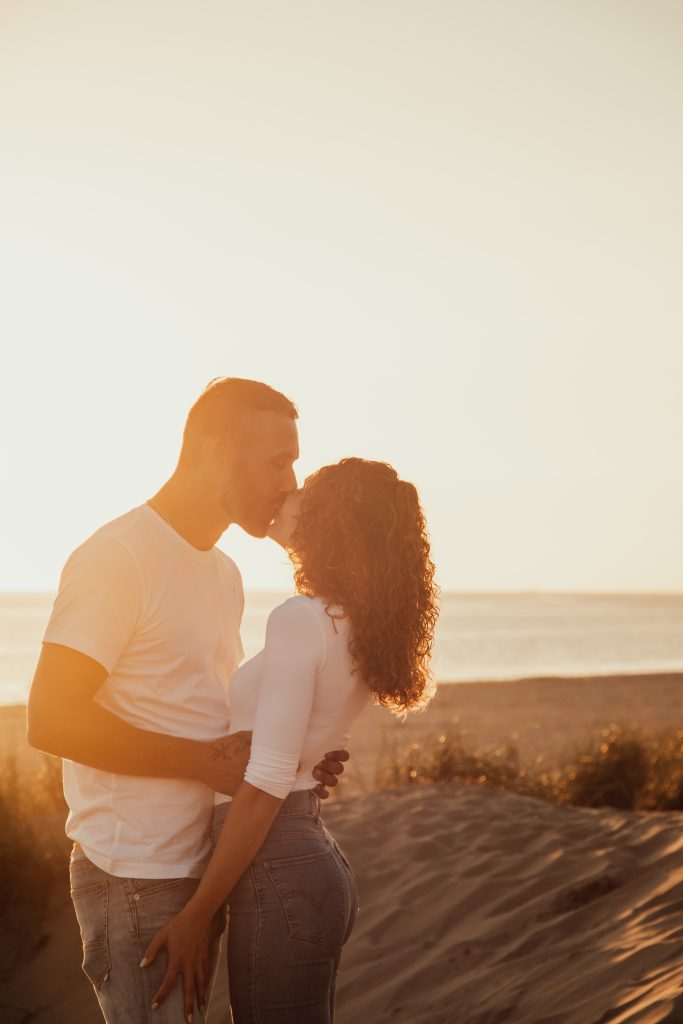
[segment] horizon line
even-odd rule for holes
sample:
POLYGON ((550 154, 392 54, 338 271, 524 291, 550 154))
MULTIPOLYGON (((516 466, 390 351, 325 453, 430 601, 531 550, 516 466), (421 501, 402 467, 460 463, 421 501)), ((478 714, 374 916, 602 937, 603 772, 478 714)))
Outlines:
MULTIPOLYGON (((440 587, 440 595, 461 596, 517 596, 532 595, 557 596, 683 596, 683 587, 676 589, 597 588, 529 587, 491 589, 492 588, 470 589, 440 587)), ((0 589, 0 597, 23 596, 49 597, 57 593, 56 589, 25 589, 0 589)), ((245 587, 244 594, 258 594, 279 595, 291 593, 293 591, 279 587, 245 587)))

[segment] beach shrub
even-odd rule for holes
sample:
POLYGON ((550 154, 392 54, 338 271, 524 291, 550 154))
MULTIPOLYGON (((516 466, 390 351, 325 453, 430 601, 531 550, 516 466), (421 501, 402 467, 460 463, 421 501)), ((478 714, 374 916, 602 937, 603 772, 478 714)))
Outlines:
POLYGON ((389 752, 384 751, 377 769, 376 782, 378 788, 396 786, 449 781, 459 781, 474 784, 485 784, 498 788, 508 788, 519 773, 519 759, 515 747, 508 747, 486 754, 475 753, 466 748, 458 732, 451 730, 423 744, 415 742, 399 753, 394 746, 389 752))
POLYGON ((469 751, 456 729, 401 750, 383 750, 375 775, 377 788, 441 782, 458 782, 507 790, 558 804, 649 811, 683 810, 683 732, 656 734, 610 725, 592 739, 550 764, 541 755, 530 761, 523 760, 514 744, 483 752, 469 751))
POLYGON ((64 833, 66 810, 61 781, 61 761, 44 754, 36 769, 19 769, 15 756, 6 756, 0 763, 0 916, 5 934, 12 936, 11 948, 6 949, 3 943, 0 975, 11 968, 12 955, 18 956, 30 941, 39 941, 35 927, 45 911, 57 883, 61 892, 68 892, 68 855, 69 843, 64 833))
POLYGON ((593 807, 611 807, 624 810, 635 810, 641 807, 651 779, 651 754, 642 738, 635 734, 624 734, 613 727, 608 730, 586 751, 579 752, 576 766, 567 766, 565 791, 567 802, 580 806, 593 807))

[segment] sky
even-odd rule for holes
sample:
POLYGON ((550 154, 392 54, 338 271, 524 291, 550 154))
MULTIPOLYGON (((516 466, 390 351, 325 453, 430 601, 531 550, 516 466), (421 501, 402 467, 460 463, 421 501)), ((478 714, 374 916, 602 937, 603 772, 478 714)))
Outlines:
MULTIPOLYGON (((412 0, 347 0, 343 3, 132 2, 0 0, 0 332, 4 371, 0 376, 1 477, 0 590, 54 590, 67 554, 98 526, 148 498, 174 469, 186 411, 211 377, 240 376, 264 380, 292 397, 300 409, 301 475, 348 454, 390 461, 422 494, 441 587, 460 590, 683 590, 683 400, 683 59, 683 4, 674 0, 412 0)), ((220 543, 239 562, 247 588, 287 589, 292 576, 281 550, 231 527, 220 543)))

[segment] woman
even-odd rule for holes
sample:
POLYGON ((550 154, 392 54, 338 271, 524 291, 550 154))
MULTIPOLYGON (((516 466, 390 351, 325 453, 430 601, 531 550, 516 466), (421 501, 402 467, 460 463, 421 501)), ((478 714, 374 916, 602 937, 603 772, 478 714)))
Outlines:
POLYGON ((235 1024, 264 1019, 271 1024, 327 1024, 333 1020, 335 983, 342 950, 355 920, 358 895, 348 861, 320 819, 311 771, 323 751, 344 747, 352 723, 371 697, 399 715, 424 706, 434 693, 428 666, 437 614, 434 575, 424 517, 415 488, 386 464, 351 458, 323 468, 308 478, 302 491, 290 497, 268 532, 290 553, 298 594, 275 609, 269 618, 264 649, 237 671, 230 682, 231 731, 253 730, 251 758, 243 782, 231 802, 211 860, 197 890, 182 912, 159 930, 142 961, 149 964, 164 945, 168 950, 169 970, 153 1002, 164 999, 179 972, 183 974, 186 1019, 191 1019, 195 996, 202 1009, 209 975, 208 950, 212 920, 228 896, 230 915, 228 954, 231 1005, 235 1024))

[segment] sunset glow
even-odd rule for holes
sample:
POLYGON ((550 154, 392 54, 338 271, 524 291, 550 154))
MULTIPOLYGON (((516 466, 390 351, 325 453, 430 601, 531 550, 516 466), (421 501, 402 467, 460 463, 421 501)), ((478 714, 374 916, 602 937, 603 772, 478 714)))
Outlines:
MULTIPOLYGON (((300 406, 301 475, 348 454, 388 460, 419 487, 429 517, 441 585, 461 589, 667 590, 683 588, 683 551, 676 541, 683 509, 683 481, 677 449, 683 434, 680 244, 683 225, 680 43, 683 7, 675 2, 544 5, 498 1, 490 6, 432 5, 417 27, 407 4, 346 4, 342 8, 205 6, 61 3, 5 5, 0 72, 3 118, 2 262, 4 295, 0 317, 7 361, 0 401, 6 495, 0 555, 3 590, 54 590, 65 555, 99 524, 148 498, 175 466, 185 414, 207 381, 218 374, 263 378, 300 406)), ((253 588, 287 588, 290 570, 275 545, 251 541, 233 527, 222 540, 253 588)))

